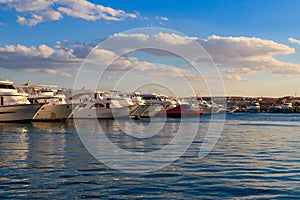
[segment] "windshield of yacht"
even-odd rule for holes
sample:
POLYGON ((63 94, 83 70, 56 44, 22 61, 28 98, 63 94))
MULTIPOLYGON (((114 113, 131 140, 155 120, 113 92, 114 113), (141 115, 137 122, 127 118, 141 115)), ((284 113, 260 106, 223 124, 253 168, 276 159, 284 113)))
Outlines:
POLYGON ((2 84, 0 84, 0 89, 16 89, 14 85, 2 84))

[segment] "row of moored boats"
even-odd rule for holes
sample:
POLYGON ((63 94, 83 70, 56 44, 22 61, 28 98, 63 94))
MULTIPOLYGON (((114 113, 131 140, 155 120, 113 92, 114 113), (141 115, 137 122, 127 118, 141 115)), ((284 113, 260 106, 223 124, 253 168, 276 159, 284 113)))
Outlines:
POLYGON ((239 108, 241 107, 236 107, 233 109, 231 109, 235 112, 244 112, 257 113, 261 112, 278 113, 293 113, 295 112, 299 113, 300 111, 299 107, 297 106, 292 106, 294 105, 290 102, 286 102, 280 105, 276 104, 271 105, 267 110, 262 110, 260 104, 257 102, 253 102, 251 105, 245 108, 246 107, 239 108))
POLYGON ((0 122, 31 121, 65 121, 71 118, 88 119, 95 118, 99 119, 106 118, 136 118, 159 117, 198 117, 204 114, 204 110, 196 107, 185 101, 180 100, 177 98, 170 98, 163 95, 134 93, 132 94, 125 94, 115 91, 90 91, 82 90, 78 91, 66 90, 58 90, 57 86, 45 85, 35 85, 31 86, 28 84, 16 87, 12 81, 4 80, 0 81, 0 122))
MULTIPOLYGON (((253 102, 248 106, 235 102, 234 106, 232 101, 227 101, 227 105, 218 104, 212 101, 206 101, 198 97, 181 99, 174 97, 169 97, 164 95, 150 94, 141 94, 137 92, 133 93, 123 93, 119 91, 92 91, 83 89, 75 91, 70 89, 60 89, 56 86, 50 85, 35 85, 31 86, 27 83, 21 86, 16 87, 12 81, 6 80, 0 80, 0 122, 31 121, 66 121, 71 118, 86 119, 129 118, 170 117, 176 118, 183 117, 198 117, 204 114, 218 114, 223 113, 246 112, 256 113, 264 111, 258 102, 253 102)), ((267 110, 267 112, 276 113, 280 113, 300 112, 300 106, 296 106, 291 103, 286 102, 281 105, 273 104, 267 110)))

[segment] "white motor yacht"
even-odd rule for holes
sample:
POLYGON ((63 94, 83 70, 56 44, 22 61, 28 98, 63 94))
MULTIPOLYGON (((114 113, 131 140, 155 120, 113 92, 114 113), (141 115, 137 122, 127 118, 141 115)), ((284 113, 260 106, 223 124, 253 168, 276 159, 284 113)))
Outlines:
POLYGON ((292 103, 284 103, 282 106, 282 112, 286 113, 290 113, 293 112, 293 107, 292 103))
POLYGON ((114 98, 110 96, 109 96, 103 92, 88 92, 86 93, 79 93, 74 95, 69 98, 72 102, 73 103, 78 103, 83 104, 78 107, 73 114, 73 118, 89 118, 100 119, 128 117, 128 119, 130 115, 129 112, 129 105, 126 100, 120 97, 118 98, 114 98))
POLYGON ((5 80, 1 80, 3 81, 0 81, 0 122, 5 122, 26 121, 30 121, 34 118, 38 111, 42 108, 43 104, 31 104, 25 96, 17 91, 17 89, 12 81, 5 80))
POLYGON ((279 105, 278 105, 274 104, 276 105, 271 105, 269 108, 269 112, 272 113, 280 113, 282 111, 282 107, 279 105))
POLYGON ((57 89, 56 90, 57 86, 47 85, 35 85, 31 86, 25 85, 27 86, 19 86, 27 93, 29 101, 34 104, 39 103, 43 103, 45 104, 39 111, 35 116, 32 121, 65 121, 69 119, 74 111, 77 107, 77 105, 73 105, 70 103, 66 103, 66 99, 65 95, 56 93, 57 89))
POLYGON ((258 102, 254 102, 247 108, 248 112, 252 113, 256 113, 260 112, 260 104, 258 102))
POLYGON ((204 110, 205 114, 218 114, 225 113, 226 111, 222 105, 219 105, 211 101, 212 102, 208 102, 204 100, 201 99, 197 101, 199 101, 199 108, 204 110))
POLYGON ((133 116, 137 118, 147 118, 156 116, 159 113, 163 110, 173 108, 177 106, 177 102, 163 95, 158 95, 154 93, 150 94, 141 94, 137 95, 141 97, 141 99, 140 104, 134 109, 131 110, 131 116, 133 116))

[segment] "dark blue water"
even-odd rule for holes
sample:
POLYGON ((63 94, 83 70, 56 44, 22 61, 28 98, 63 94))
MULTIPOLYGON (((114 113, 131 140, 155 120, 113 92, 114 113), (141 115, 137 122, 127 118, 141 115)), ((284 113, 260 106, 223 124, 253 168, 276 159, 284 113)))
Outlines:
MULTIPOLYGON (((242 113, 238 114, 227 115, 225 124, 222 134, 213 149, 205 158, 199 159, 198 155, 199 149, 209 125, 210 115, 201 116, 198 133, 190 147, 179 159, 160 170, 144 173, 127 173, 108 167, 90 155, 82 143, 76 131, 74 120, 67 123, 32 123, 26 124, 4 123, 0 124, 0 166, 1 170, 0 179, 0 198, 23 199, 81 199, 85 198, 100 199, 218 199, 300 199, 300 114, 256 114, 242 113)), ((84 131, 97 133, 98 125, 105 131, 107 137, 119 148, 134 152, 154 152, 170 142, 175 135, 180 124, 184 125, 187 134, 192 124, 198 123, 197 119, 171 119, 164 123, 156 119, 150 124, 150 120, 143 120, 134 122, 141 127, 164 125, 162 129, 157 135, 144 139, 134 137, 124 133, 113 120, 83 120, 79 123, 84 131)), ((149 167, 155 164, 155 159, 153 162, 143 163, 149 167)), ((120 122, 130 131, 131 127, 126 127, 127 120, 120 122)), ((115 165, 123 165, 117 161, 115 165)))

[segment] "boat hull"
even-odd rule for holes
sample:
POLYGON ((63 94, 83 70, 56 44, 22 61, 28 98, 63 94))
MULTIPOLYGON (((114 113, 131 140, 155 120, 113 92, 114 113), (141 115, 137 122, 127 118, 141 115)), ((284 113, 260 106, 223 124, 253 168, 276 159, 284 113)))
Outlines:
POLYGON ((0 109, 0 122, 12 122, 27 121, 31 121, 35 116, 38 111, 42 108, 43 104, 19 104, 17 105, 1 106, 0 109))
POLYGON ((282 111, 281 107, 275 106, 273 106, 269 108, 269 112, 272 113, 278 113, 282 112, 282 111))
POLYGON ((162 105, 158 104, 150 104, 148 105, 137 105, 132 111, 131 109, 130 115, 136 118, 148 118, 155 117, 158 113, 162 111, 163 108, 162 105))
POLYGON ((55 105, 49 104, 45 104, 39 111, 35 116, 33 119, 33 121, 64 121, 68 120, 73 112, 74 108, 72 105, 73 104, 53 104, 55 105))
POLYGON ((248 112, 251 113, 259 113, 260 112, 259 109, 248 109, 248 112))
POLYGON ((129 118, 129 107, 123 107, 119 108, 112 108, 114 109, 106 108, 99 108, 95 109, 85 108, 79 108, 73 113, 73 117, 71 118, 78 119, 106 119, 121 118, 125 118, 125 117, 129 118))
POLYGON ((169 118, 197 118, 205 113, 204 112, 203 110, 183 109, 180 105, 179 105, 174 108, 166 110, 164 110, 157 114, 157 117, 161 117, 166 116, 169 118))
POLYGON ((293 109, 291 108, 283 108, 282 111, 282 113, 292 113, 293 111, 293 109))

